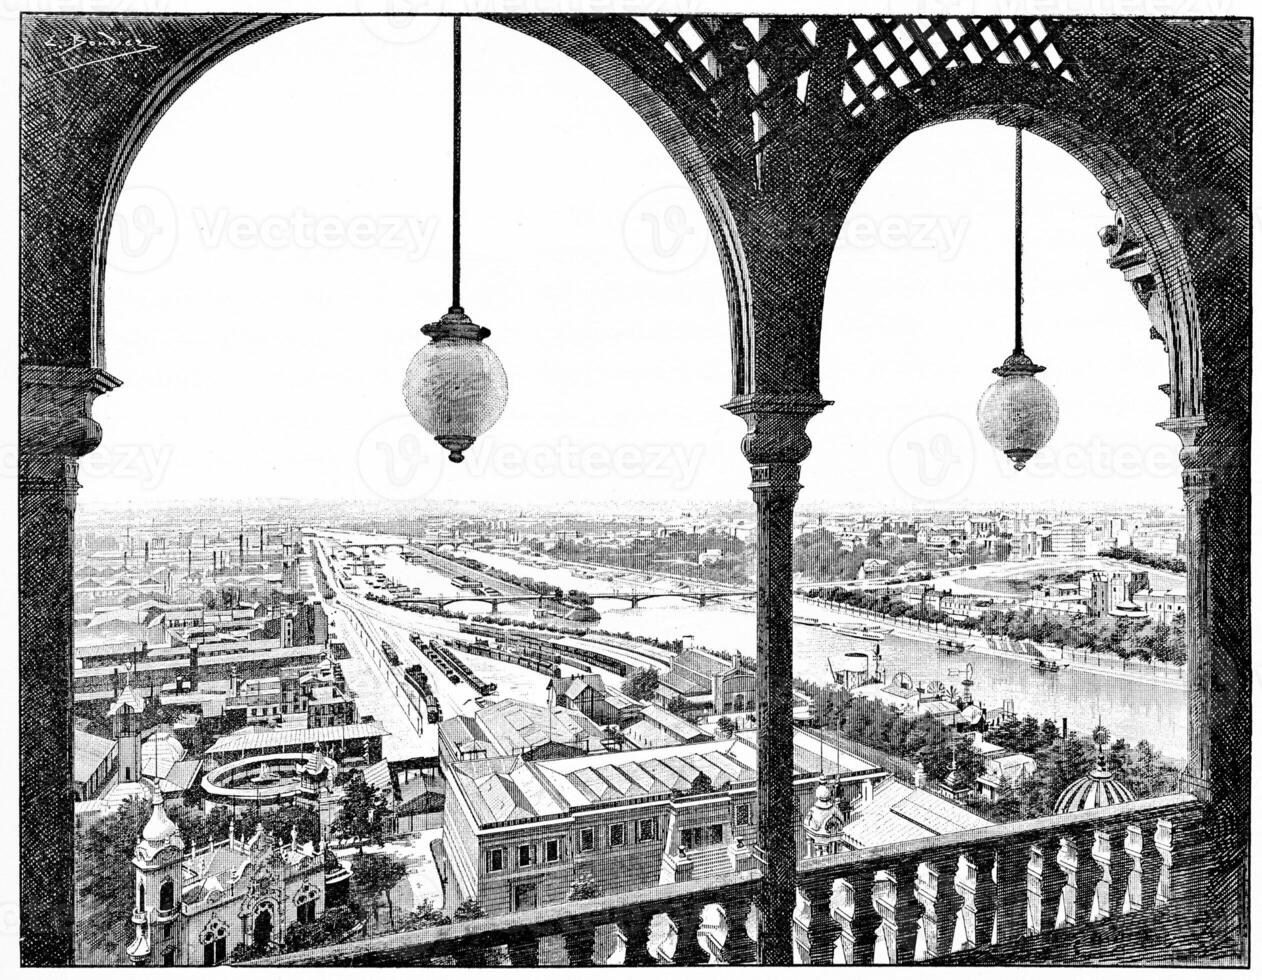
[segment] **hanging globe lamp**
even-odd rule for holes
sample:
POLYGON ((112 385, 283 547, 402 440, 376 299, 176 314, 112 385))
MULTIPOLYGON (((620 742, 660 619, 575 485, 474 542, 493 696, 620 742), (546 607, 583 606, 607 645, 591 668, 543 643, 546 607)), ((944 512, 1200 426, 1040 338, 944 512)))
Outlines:
POLYGON ((475 323, 460 306, 461 244, 461 18, 453 18, 453 225, 452 303, 447 313, 421 330, 431 341, 417 352, 406 370, 402 392, 410 415, 448 451, 451 462, 462 462, 465 451, 500 419, 508 399, 508 383, 503 367, 494 351, 483 342, 491 331, 475 323))
POLYGON ((977 408, 978 423, 986 440, 1010 459, 1016 470, 1021 471, 1033 456, 1049 443, 1058 423, 1058 406, 1052 391, 1035 376, 1046 369, 1037 364, 1024 352, 1022 333, 1022 129, 1017 126, 1015 162, 1015 340, 1013 352, 994 372, 1000 378, 983 393, 977 408))

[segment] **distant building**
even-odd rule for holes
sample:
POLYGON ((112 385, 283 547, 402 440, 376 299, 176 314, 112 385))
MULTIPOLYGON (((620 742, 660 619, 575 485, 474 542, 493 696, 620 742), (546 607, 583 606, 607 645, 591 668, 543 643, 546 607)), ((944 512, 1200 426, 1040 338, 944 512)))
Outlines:
POLYGON ((891 564, 887 559, 868 558, 862 564, 859 570, 858 578, 861 580, 865 579, 889 577, 890 573, 891 564))
POLYGON ((1088 533, 1090 529, 1090 524, 1079 522, 1056 523, 1051 527, 1050 540, 1050 549, 1054 554, 1063 555, 1086 555, 1088 551, 1088 533))
POLYGON ((648 748, 710 741, 713 736, 693 723, 656 704, 644 705, 642 719, 624 731, 622 736, 635 748, 648 748))
POLYGON ((550 706, 579 711, 600 726, 614 725, 621 728, 634 723, 642 716, 642 704, 614 689, 607 688, 603 678, 597 673, 586 673, 567 677, 550 679, 547 688, 550 706))
POLYGON ((1170 623, 1176 616, 1186 615, 1187 605, 1187 593, 1168 590, 1160 593, 1147 588, 1134 593, 1133 601, 1157 622, 1170 623))
POLYGON ((438 723, 440 757, 446 761, 476 758, 519 757, 530 759, 564 758, 603 752, 606 734, 596 723, 579 711, 564 707, 548 707, 510 698, 505 698, 481 708, 474 717, 457 715, 438 723))
POLYGON ((1080 578, 1079 590, 1089 615, 1098 617, 1116 612, 1119 608, 1125 610, 1135 606, 1133 599, 1138 593, 1149 589, 1149 574, 1145 571, 1092 571, 1080 578))
POLYGON ((117 742, 76 728, 74 734, 73 757, 76 800, 83 801, 94 799, 102 792, 117 769, 117 742))

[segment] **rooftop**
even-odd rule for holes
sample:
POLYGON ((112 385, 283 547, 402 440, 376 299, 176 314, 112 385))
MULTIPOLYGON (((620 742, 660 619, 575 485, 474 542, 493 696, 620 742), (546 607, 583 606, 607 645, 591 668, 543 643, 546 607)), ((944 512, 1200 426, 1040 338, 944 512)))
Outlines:
POLYGON ((313 728, 301 727, 287 728, 245 729, 220 737, 207 751, 208 756, 232 752, 253 752, 307 745, 322 744, 372 736, 383 737, 388 733, 380 723, 374 721, 348 725, 313 728))
MULTIPOLYGON (((690 791, 698 777, 704 774, 715 789, 752 787, 756 782, 757 746, 755 733, 744 732, 733 738, 717 741, 655 747, 617 753, 535 761, 505 758, 461 761, 452 765, 452 777, 470 803, 481 827, 517 820, 567 816, 571 810, 598 804, 619 805, 690 791)), ((821 756, 819 740, 803 731, 794 730, 795 770, 800 777, 813 777, 825 771, 844 775, 879 774, 882 770, 854 756, 827 746, 821 756)))
POLYGON ((878 784, 870 800, 857 803, 850 820, 844 827, 843 838, 848 845, 857 849, 990 826, 989 822, 972 812, 926 790, 913 787, 889 777, 878 784))

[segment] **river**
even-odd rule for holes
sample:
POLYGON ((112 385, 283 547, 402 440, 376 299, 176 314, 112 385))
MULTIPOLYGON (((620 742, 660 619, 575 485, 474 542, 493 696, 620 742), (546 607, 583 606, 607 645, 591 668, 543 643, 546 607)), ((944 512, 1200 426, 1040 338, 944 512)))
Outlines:
MULTIPOLYGON (((974 701, 994 709, 1011 700, 1017 713, 1059 720, 1067 717, 1070 728, 1086 733, 1102 719, 1115 738, 1121 737, 1133 744, 1143 738, 1173 761, 1187 758, 1186 693, 1182 690, 1071 669, 1049 674, 1038 673, 1023 661, 996 656, 976 647, 959 656, 940 655, 934 641, 892 636, 880 644, 883 663, 890 676, 904 670, 918 683, 940 682, 958 687, 966 664, 973 664, 974 701)), ((700 645, 713 649, 754 655, 754 613, 720 602, 701 607, 681 598, 650 599, 634 610, 623 600, 595 600, 603 618, 598 628, 666 640, 692 635, 700 645)), ((558 586, 592 592, 648 590, 657 582, 642 574, 589 578, 574 574, 570 567, 539 568, 498 553, 464 551, 489 565, 558 586)), ((828 656, 855 650, 871 651, 872 644, 799 623, 794 632, 794 675, 821 683, 829 682, 828 656)), ((406 564, 396 556, 386 556, 385 575, 437 594, 459 594, 447 578, 425 568, 406 564)), ((844 621, 846 616, 799 599, 797 613, 824 621, 844 621)), ((510 604, 500 607, 501 616, 531 620, 531 606, 510 604)), ((486 610, 485 604, 471 603, 452 607, 472 614, 486 610)))

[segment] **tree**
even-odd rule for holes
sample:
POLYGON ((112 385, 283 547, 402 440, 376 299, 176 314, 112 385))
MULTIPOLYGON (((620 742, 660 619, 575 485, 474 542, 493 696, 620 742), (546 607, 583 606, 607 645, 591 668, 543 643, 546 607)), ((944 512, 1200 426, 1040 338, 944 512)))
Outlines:
POLYGON ((116 812, 77 831, 75 839, 75 869, 80 899, 77 925, 83 932, 85 941, 91 948, 103 951, 110 957, 119 956, 134 936, 134 928, 129 922, 134 902, 133 893, 135 874, 131 859, 138 839, 150 813, 150 803, 138 796, 126 800, 116 812))
POLYGON ((266 955, 266 951, 258 949, 253 943, 242 941, 237 944, 230 952, 227 960, 232 963, 243 963, 260 957, 266 955))
POLYGON ((726 716, 721 716, 717 722, 717 729, 723 736, 729 738, 734 736, 738 730, 735 722, 730 718, 726 716))
POLYGON ((330 829, 333 836, 357 841, 362 855, 365 844, 370 843, 383 844, 382 802, 376 790, 367 784, 361 772, 356 772, 345 784, 345 794, 339 814, 330 829))
POLYGON ((676 694, 666 705, 668 711, 681 717, 688 718, 696 714, 698 710, 696 705, 681 694, 676 694))
POLYGON ((361 852, 352 865, 352 881, 357 895, 362 896, 373 912, 374 918, 379 921, 378 904, 380 897, 384 894, 388 907, 389 922, 393 925, 393 904, 390 892, 407 874, 406 866, 396 858, 384 853, 365 854, 361 852))
POLYGON ((622 694, 640 701, 650 701, 657 690, 660 682, 660 675, 651 668, 645 667, 633 671, 622 684, 622 694))
POLYGON ((453 921, 466 921, 484 918, 486 914, 476 899, 470 898, 464 900, 456 909, 453 916, 453 921))
POLYGON ((345 939, 360 926, 360 921, 347 906, 337 906, 326 909, 313 923, 292 923, 285 928, 284 948, 287 953, 337 943, 345 939))

